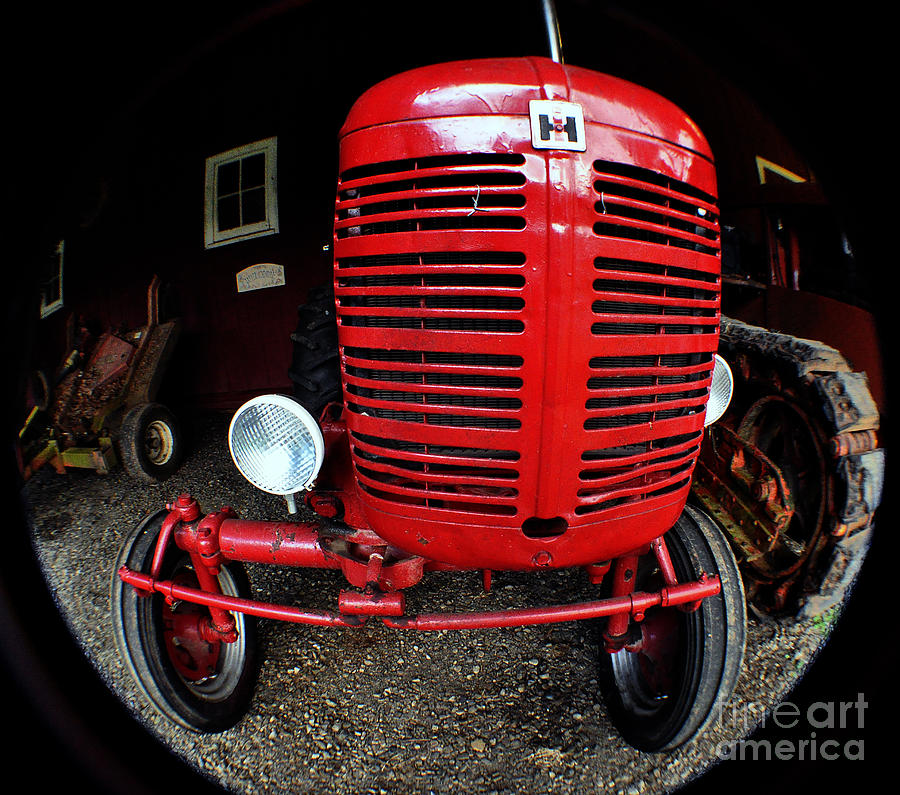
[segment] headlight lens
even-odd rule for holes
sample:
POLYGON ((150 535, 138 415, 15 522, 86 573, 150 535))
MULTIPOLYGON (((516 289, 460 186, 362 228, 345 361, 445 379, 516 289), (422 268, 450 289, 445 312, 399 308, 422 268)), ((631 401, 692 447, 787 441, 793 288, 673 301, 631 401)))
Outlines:
POLYGON ((730 402, 733 391, 733 375, 727 362, 720 356, 716 354, 705 418, 704 425, 708 426, 716 422, 725 412, 730 402))
POLYGON ((293 399, 279 395, 265 395, 249 400, 234 414, 229 430, 229 446, 233 460, 244 477, 259 489, 273 494, 289 495, 309 488, 320 470, 324 455, 324 441, 320 429, 311 414, 293 399))

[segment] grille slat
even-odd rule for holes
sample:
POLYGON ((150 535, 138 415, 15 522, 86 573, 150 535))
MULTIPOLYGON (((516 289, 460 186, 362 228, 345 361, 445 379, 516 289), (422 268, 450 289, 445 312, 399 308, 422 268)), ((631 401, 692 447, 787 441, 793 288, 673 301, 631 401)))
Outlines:
POLYGON ((482 170, 490 172, 500 170, 509 174, 509 166, 520 166, 526 161, 522 154, 486 152, 442 155, 431 155, 415 159, 403 159, 362 165, 344 170, 341 176, 342 190, 375 185, 392 180, 442 176, 449 172, 462 173, 477 173, 482 170))
POLYGON ((413 392, 470 395, 484 394, 489 395, 496 394, 498 389, 504 392, 521 389, 522 383, 521 379, 496 376, 485 376, 444 373, 421 374, 414 371, 362 371, 358 368, 348 367, 346 371, 347 382, 358 387, 377 388, 385 382, 402 384, 404 388, 413 392))
POLYGON ((705 406, 706 389, 689 392, 680 392, 666 395, 656 392, 652 394, 634 397, 598 399, 592 398, 586 402, 587 414, 586 425, 593 420, 607 418, 623 418, 628 415, 673 411, 677 409, 685 409, 687 413, 691 411, 702 411, 705 406))
POLYGON ((635 397, 652 396, 656 395, 663 399, 669 399, 661 396, 672 396, 685 393, 685 385, 690 384, 694 389, 690 392, 696 392, 701 396, 705 396, 710 382, 707 376, 701 373, 703 379, 694 379, 687 381, 680 379, 673 383, 625 383, 621 385, 602 387, 596 385, 593 378, 588 383, 588 387, 592 396, 588 401, 587 407, 591 408, 591 402, 606 399, 624 399, 635 397))
POLYGON ((390 390, 361 384, 352 379, 348 379, 348 392, 356 396, 370 399, 379 403, 400 403, 433 406, 451 406, 488 411, 501 410, 518 410, 522 404, 519 398, 498 396, 494 390, 485 390, 459 389, 451 387, 437 389, 432 386, 423 386, 420 392, 416 388, 420 385, 403 384, 404 390, 390 390))
POLYGON ((459 465, 436 464, 430 465, 411 462, 404 459, 379 457, 372 456, 364 451, 358 450, 358 457, 369 471, 383 476, 390 475, 415 482, 446 489, 447 485, 456 486, 461 485, 491 487, 506 489, 514 488, 509 483, 517 478, 517 471, 510 470, 466 467, 459 465))
POLYGON ((634 467, 660 456, 678 455, 698 447, 703 436, 700 432, 689 434, 683 434, 671 437, 665 437, 618 447, 603 448, 584 451, 581 456, 582 461, 590 464, 590 468, 581 471, 580 478, 591 478, 590 473, 596 471, 601 472, 611 468, 634 467))
POLYGON ((336 262, 341 276, 348 270, 375 268, 384 274, 407 273, 408 267, 415 267, 426 273, 480 272, 483 266, 522 266, 525 261, 525 255, 521 252, 498 250, 480 251, 426 251, 415 253, 394 252, 370 255, 339 257, 336 262))
POLYGON ((416 210, 444 210, 463 209, 477 212, 476 207, 481 210, 501 208, 522 208, 525 203, 525 197, 513 187, 486 186, 482 196, 481 185, 470 186, 465 184, 458 187, 432 188, 400 191, 391 194, 389 199, 382 199, 378 201, 367 201, 371 195, 341 202, 338 217, 343 220, 369 217, 377 215, 416 210), (467 192, 460 193, 461 188, 467 192))
POLYGON ((606 494, 618 487, 636 482, 641 479, 651 479, 657 477, 670 477, 673 472, 680 473, 692 465, 693 455, 687 455, 680 457, 665 457, 653 463, 649 463, 639 468, 627 469, 607 473, 604 477, 591 478, 590 486, 579 490, 579 495, 584 496, 599 494, 606 494))
POLYGON ((624 363, 618 366, 614 364, 601 363, 601 356, 590 361, 591 377, 588 382, 589 389, 602 387, 605 381, 613 382, 628 378, 680 378, 688 380, 695 376, 709 373, 710 356, 706 356, 702 362, 675 365, 656 362, 657 358, 664 359, 668 357, 645 357, 653 362, 644 366, 629 365, 624 363))

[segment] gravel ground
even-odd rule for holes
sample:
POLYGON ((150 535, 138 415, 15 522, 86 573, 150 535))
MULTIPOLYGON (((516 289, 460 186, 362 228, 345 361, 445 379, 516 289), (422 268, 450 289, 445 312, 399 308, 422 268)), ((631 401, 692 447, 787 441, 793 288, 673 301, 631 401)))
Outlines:
MULTIPOLYGON (((165 744, 212 781, 233 792, 348 793, 444 792, 501 793, 604 792, 626 795, 670 792, 714 765, 721 742, 747 733, 728 720, 713 726, 685 747, 664 755, 644 755, 623 743, 610 723, 597 691, 595 628, 584 622, 512 629, 424 633, 390 630, 377 621, 355 630, 310 627, 261 620, 262 667, 250 713, 235 729, 203 737, 171 726, 145 704, 116 653, 109 622, 109 584, 119 545, 138 519, 184 492, 192 493, 206 512, 228 504, 244 517, 284 519, 284 501, 250 488, 231 463, 225 440, 227 417, 212 413, 195 419, 193 453, 167 483, 140 488, 119 469, 107 476, 74 470, 63 477, 45 468, 25 484, 24 497, 30 511, 35 549, 51 591, 75 636, 104 681, 165 744)), ((832 622, 822 617, 801 621, 761 621, 751 616, 744 668, 727 715, 743 715, 781 702, 826 638, 832 622)), ((491 593, 483 592, 478 574, 432 574, 408 594, 409 610, 499 609, 519 604, 578 600, 587 596, 583 574, 577 572, 532 577, 497 573, 491 593)), ((250 566, 249 573, 258 599, 332 609, 343 577, 337 573, 250 566)))

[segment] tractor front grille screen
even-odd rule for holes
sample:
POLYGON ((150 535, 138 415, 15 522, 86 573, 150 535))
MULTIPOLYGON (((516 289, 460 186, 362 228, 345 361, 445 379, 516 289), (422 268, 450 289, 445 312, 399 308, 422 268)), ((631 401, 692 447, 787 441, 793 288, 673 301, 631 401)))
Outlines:
POLYGON ((591 179, 575 189, 577 230, 570 274, 547 253, 553 211, 547 155, 532 152, 439 155, 353 166, 341 174, 335 214, 335 282, 348 427, 357 480, 368 500, 388 514, 418 516, 427 510, 440 521, 521 526, 533 516, 563 516, 569 524, 596 522, 648 499, 686 490, 699 449, 719 323, 718 216, 714 197, 652 170, 585 157, 581 170, 591 179))

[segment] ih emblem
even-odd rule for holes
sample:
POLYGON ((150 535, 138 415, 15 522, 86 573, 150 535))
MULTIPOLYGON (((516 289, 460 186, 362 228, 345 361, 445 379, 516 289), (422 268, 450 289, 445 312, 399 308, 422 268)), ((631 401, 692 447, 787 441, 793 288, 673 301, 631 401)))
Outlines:
POLYGON ((531 100, 529 104, 532 141, 533 146, 538 149, 560 149, 580 151, 586 151, 585 128, 582 107, 575 103, 551 100, 531 100))

